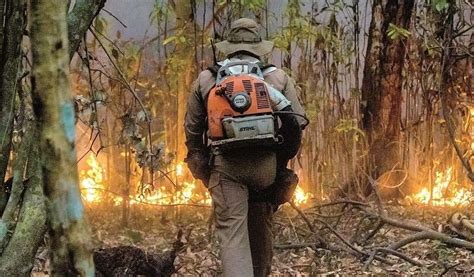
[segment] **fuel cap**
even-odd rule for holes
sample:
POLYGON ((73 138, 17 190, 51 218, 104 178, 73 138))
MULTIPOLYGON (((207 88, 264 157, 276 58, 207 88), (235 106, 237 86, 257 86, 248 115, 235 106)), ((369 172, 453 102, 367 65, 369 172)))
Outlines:
POLYGON ((251 99, 247 93, 242 92, 234 95, 231 99, 231 103, 232 107, 235 111, 242 112, 246 111, 250 106, 251 102, 251 99))

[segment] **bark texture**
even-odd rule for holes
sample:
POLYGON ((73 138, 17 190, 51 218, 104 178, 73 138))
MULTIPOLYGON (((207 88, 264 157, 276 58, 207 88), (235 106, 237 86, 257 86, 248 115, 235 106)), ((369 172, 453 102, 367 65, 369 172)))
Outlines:
POLYGON ((195 52, 190 50, 193 49, 194 45, 192 45, 194 28, 193 30, 194 18, 192 1, 184 0, 178 0, 174 8, 176 15, 176 26, 179 33, 178 36, 182 37, 182 39, 177 39, 175 54, 176 71, 171 74, 175 74, 177 94, 177 127, 178 129, 176 137, 177 162, 184 162, 185 153, 185 136, 183 130, 185 114, 188 94, 191 89, 191 85, 194 77, 193 54, 195 52))
POLYGON ((390 39, 387 33, 390 23, 403 28, 408 28, 414 4, 413 0, 396 1, 390 0, 373 0, 372 19, 370 26, 368 42, 362 87, 363 118, 363 127, 367 132, 370 145, 370 161, 374 177, 386 176, 381 184, 386 186, 395 185, 397 178, 395 172, 390 176, 385 173, 401 168, 399 148, 401 125, 400 126, 402 95, 402 71, 405 59, 406 48, 404 39, 390 39))
POLYGON ((94 19, 98 14, 105 4, 106 0, 76 0, 73 8, 68 15, 67 20, 68 29, 69 49, 69 55, 72 59, 72 57, 77 50, 85 34, 91 25, 94 19))
POLYGON ((84 208, 81 201, 76 164, 74 107, 71 99, 69 83, 69 48, 66 18, 67 2, 59 0, 33 0, 31 4, 32 18, 33 80, 34 111, 37 118, 40 135, 42 176, 44 183, 44 190, 47 198, 48 223, 51 240, 51 263, 53 276, 66 276, 76 274, 83 276, 93 276, 94 272, 89 231, 84 215, 84 208))
MULTIPOLYGON (((25 0, 6 0, 0 2, 0 7, 5 8, 0 11, 2 14, 1 28, 0 59, 0 147, 0 183, 4 180, 9 160, 13 127, 14 103, 18 83, 17 79, 19 74, 19 69, 21 58, 21 44, 25 22, 25 0)), ((0 195, 4 191, 0 190, 0 195)))
MULTIPOLYGON (((46 211, 41 176, 40 159, 34 158, 29 160, 27 174, 27 180, 25 184, 26 189, 23 198, 23 203, 20 210, 17 223, 14 232, 8 242, 0 258, 0 276, 30 276, 35 256, 46 230, 46 211)), ((30 153, 31 157, 40 157, 39 144, 32 144, 32 150, 30 153)), ((35 139, 38 134, 34 129, 29 135, 35 139)))

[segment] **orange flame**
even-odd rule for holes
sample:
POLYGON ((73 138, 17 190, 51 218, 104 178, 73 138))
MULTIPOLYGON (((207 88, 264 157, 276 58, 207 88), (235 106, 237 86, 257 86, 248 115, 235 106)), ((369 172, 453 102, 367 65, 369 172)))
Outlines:
MULTIPOLYGON (((184 179, 184 163, 178 163, 175 167, 175 173, 178 180, 178 190, 173 190, 163 185, 156 187, 150 193, 144 194, 129 195, 131 205, 143 203, 162 205, 190 204, 211 205, 212 201, 209 192, 198 193, 196 180, 188 181, 184 179)), ((105 171, 94 154, 90 154, 86 161, 88 169, 80 171, 80 183, 81 191, 85 201, 92 203, 100 203, 104 198, 104 190, 105 186, 103 178, 105 171)), ((305 192, 298 184, 293 197, 293 200, 296 205, 303 205, 307 203, 309 199, 313 197, 313 194, 305 192)), ((123 197, 114 195, 112 198, 114 205, 119 205, 123 202, 123 197)), ((138 185, 142 185, 140 182, 138 185)))
POLYGON ((105 187, 103 183, 103 177, 105 170, 101 166, 94 154, 90 154, 86 160, 86 164, 89 166, 89 170, 81 170, 79 176, 80 174, 80 185, 82 194, 85 200, 89 202, 98 202, 102 200, 101 189, 102 191, 105 187))
POLYGON ((430 204, 434 206, 464 206, 468 205, 473 198, 472 193, 468 189, 456 186, 456 183, 452 181, 452 167, 450 167, 444 172, 436 172, 434 185, 431 193, 428 188, 424 187, 420 192, 412 196, 411 199, 419 203, 426 204, 430 204))
POLYGON ((307 203, 309 199, 314 197, 313 193, 305 192, 298 184, 293 195, 293 200, 296 205, 302 205, 307 203))

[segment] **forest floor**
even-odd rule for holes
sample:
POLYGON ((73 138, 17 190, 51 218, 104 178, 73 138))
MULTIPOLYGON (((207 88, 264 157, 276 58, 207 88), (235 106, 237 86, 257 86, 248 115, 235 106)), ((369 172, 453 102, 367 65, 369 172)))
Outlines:
MULTIPOLYGON (((353 209, 347 209, 341 213, 341 205, 321 208, 301 207, 305 214, 317 232, 316 236, 310 231, 308 223, 287 203, 275 215, 274 231, 275 243, 272 271, 272 276, 348 275, 377 274, 404 275, 410 274, 421 275, 459 274, 464 275, 474 274, 474 254, 468 250, 450 247, 437 241, 417 241, 398 250, 415 261, 421 262, 422 266, 416 266, 391 256, 387 257, 392 265, 374 261, 367 267, 367 259, 356 255, 320 222, 312 221, 317 218, 331 225, 338 234, 358 248, 367 251, 374 247, 385 246, 399 240, 414 232, 388 226, 384 227, 371 239, 358 245, 357 240, 362 234, 358 232, 367 224, 367 220, 361 221, 361 213, 353 209), (317 236, 323 237, 331 250, 319 248, 317 241, 317 236)), ((184 232, 184 246, 174 263, 177 270, 176 276, 216 276, 221 274, 218 256, 218 245, 212 229, 211 207, 189 206, 167 207, 140 205, 132 205, 128 227, 121 222, 121 207, 88 206, 88 214, 93 227, 94 244, 100 249, 122 245, 132 245, 140 248, 149 253, 160 253, 171 248, 180 229, 184 232)), ((474 210, 472 206, 463 208, 431 207, 419 205, 405 205, 386 203, 384 208, 388 216, 404 221, 415 220, 435 230, 441 230, 446 224, 448 218, 455 212, 460 212, 474 219, 474 210)), ((46 251, 39 251, 35 272, 47 270, 46 251)))

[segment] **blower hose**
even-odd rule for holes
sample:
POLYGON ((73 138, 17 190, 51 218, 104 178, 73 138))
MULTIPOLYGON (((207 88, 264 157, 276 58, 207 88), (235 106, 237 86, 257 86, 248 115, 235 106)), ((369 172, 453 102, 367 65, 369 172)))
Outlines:
POLYGON ((290 111, 274 111, 274 114, 281 114, 294 115, 304 119, 305 121, 305 123, 300 127, 303 129, 304 129, 308 126, 310 122, 308 118, 304 115, 300 114, 296 112, 290 111))

